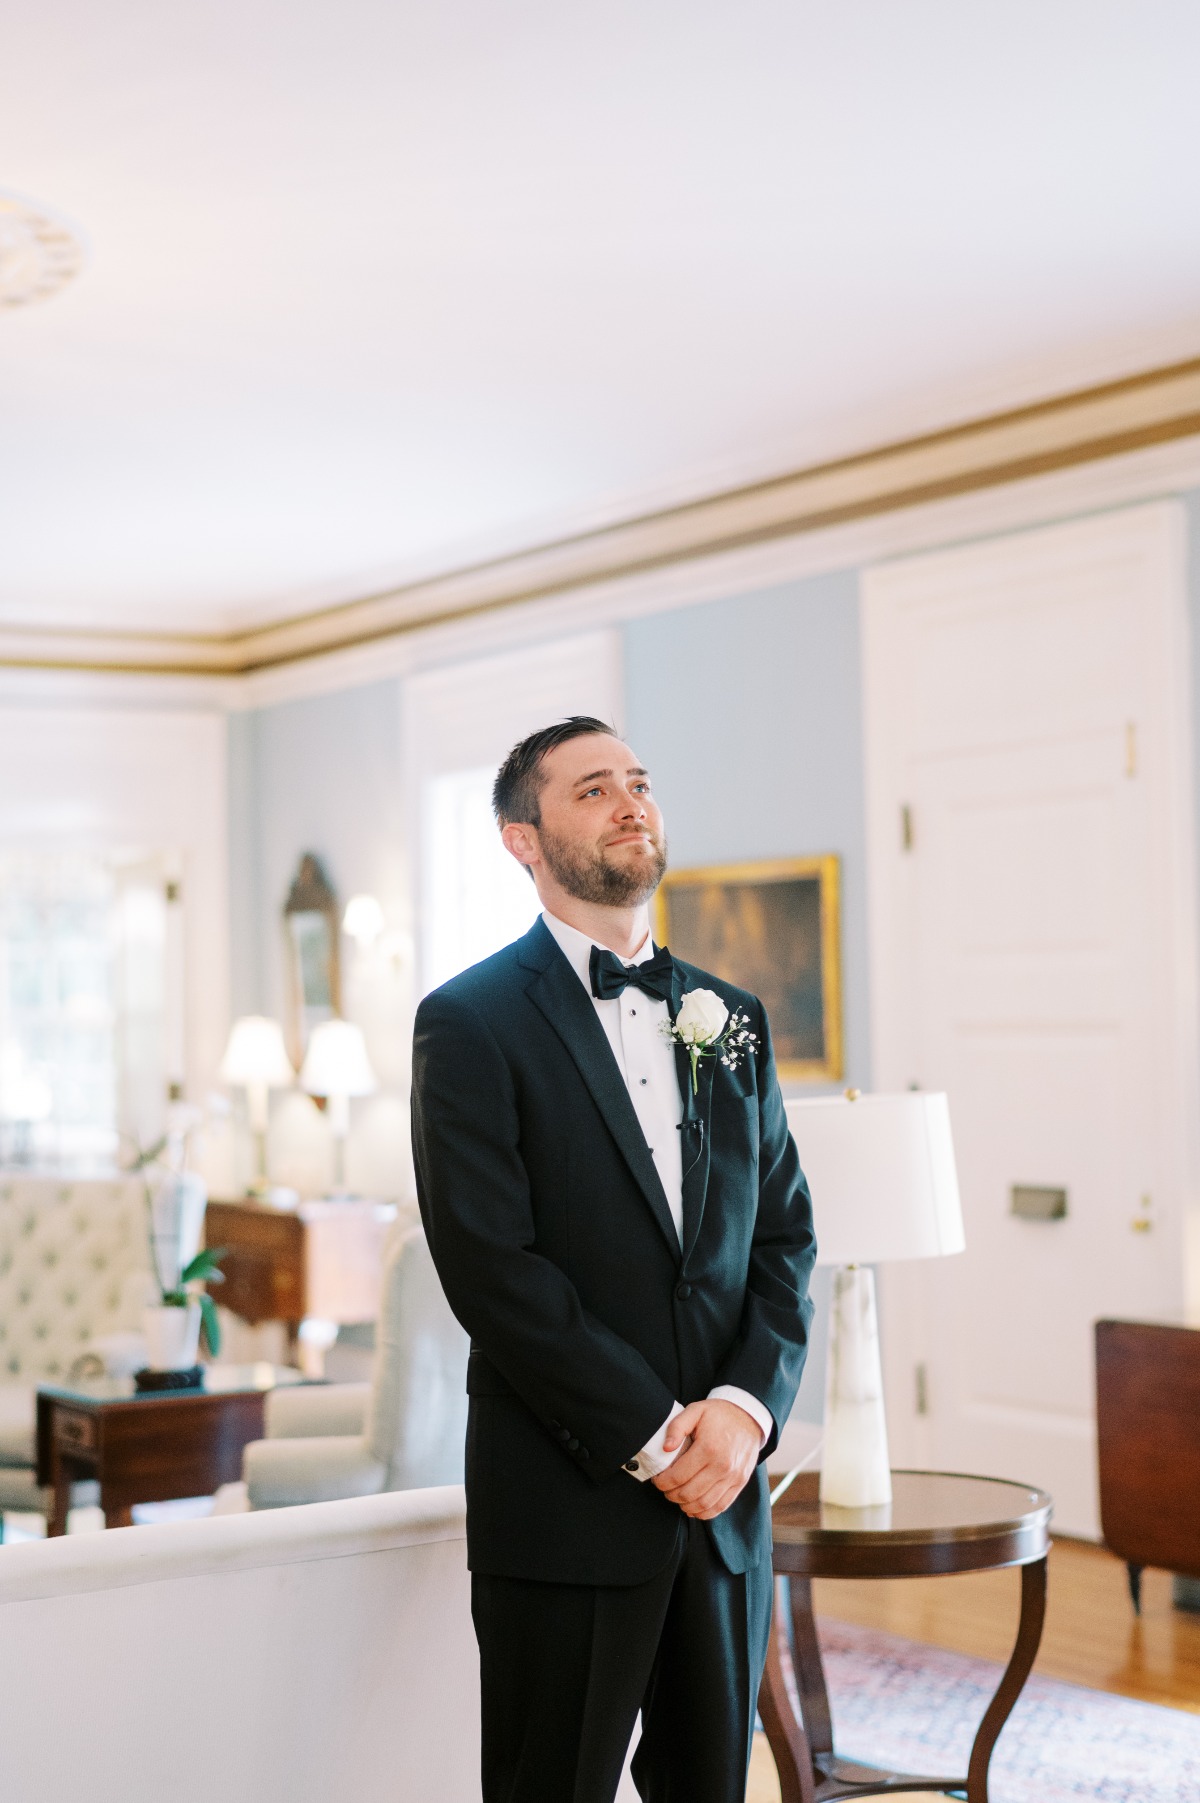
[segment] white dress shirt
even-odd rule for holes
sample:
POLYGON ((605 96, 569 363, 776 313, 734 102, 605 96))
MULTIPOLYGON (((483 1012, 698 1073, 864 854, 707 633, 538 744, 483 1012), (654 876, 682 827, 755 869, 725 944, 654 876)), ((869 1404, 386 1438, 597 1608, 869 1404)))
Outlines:
MULTIPOLYGON (((667 1004, 631 985, 618 997, 604 1000, 591 995, 590 959, 594 941, 545 910, 541 917, 591 998, 651 1151, 681 1246, 683 1239, 682 1153, 680 1128, 682 1105, 673 1047, 660 1029, 671 1020, 667 1004)), ((672 1463, 683 1447, 667 1452, 662 1444, 669 1423, 683 1410, 678 1400, 655 1436, 626 1468, 641 1482, 658 1475, 672 1463)), ((730 1400, 751 1416, 766 1441, 773 1427, 773 1417, 760 1400, 737 1386, 721 1385, 710 1391, 710 1399, 730 1400)), ((649 931, 640 949, 626 964, 633 965, 648 961, 655 952, 649 931)))

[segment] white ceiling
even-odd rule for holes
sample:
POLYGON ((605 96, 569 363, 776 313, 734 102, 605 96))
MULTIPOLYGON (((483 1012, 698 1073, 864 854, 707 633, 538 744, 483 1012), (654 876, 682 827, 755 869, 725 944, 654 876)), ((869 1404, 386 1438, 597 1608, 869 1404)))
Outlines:
POLYGON ((0 622, 213 631, 257 624, 602 521, 1200 351, 1200 9, 1193 0, 638 0, 203 0, 0 0, 0 185, 62 210, 87 232, 91 262, 73 286, 45 305, 0 314, 0 622))

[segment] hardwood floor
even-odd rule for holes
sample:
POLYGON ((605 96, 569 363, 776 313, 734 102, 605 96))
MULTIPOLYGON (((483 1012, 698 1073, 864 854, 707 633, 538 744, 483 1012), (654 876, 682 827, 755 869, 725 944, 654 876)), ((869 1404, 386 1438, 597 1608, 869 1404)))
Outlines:
MULTIPOLYGON (((1093 1688, 1200 1713, 1200 1615, 1172 1608, 1170 1575, 1160 1572, 1145 1573, 1141 1619, 1135 1618, 1128 1597, 1124 1566, 1103 1548, 1059 1538, 1052 1547, 1046 1628, 1035 1670, 1042 1674, 1093 1688)), ((814 1588, 818 1613, 983 1658, 1004 1662, 1010 1652, 1017 1616, 1017 1574, 1007 1571, 945 1578, 817 1583, 814 1588)), ((758 1735, 746 1803, 779 1803, 779 1791, 768 1747, 758 1735)))

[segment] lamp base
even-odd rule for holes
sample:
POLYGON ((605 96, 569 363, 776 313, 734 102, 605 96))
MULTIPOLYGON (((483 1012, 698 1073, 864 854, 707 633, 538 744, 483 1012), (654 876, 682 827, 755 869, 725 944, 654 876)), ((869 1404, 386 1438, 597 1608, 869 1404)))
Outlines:
POLYGON ((823 1503, 855 1509, 889 1504, 892 1499, 873 1270, 865 1266, 843 1266, 834 1270, 830 1311, 824 1433, 819 1495, 823 1503))

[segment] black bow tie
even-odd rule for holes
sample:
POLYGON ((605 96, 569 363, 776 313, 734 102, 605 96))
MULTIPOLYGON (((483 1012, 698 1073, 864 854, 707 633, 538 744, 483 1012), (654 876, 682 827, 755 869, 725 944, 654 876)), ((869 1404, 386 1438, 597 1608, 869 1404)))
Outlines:
POLYGON ((599 999, 613 999, 620 996, 628 985, 636 986, 649 996, 668 1003, 672 1000, 673 960, 669 950, 661 947, 648 961, 627 967, 612 951, 592 946, 589 966, 592 994, 599 999))

